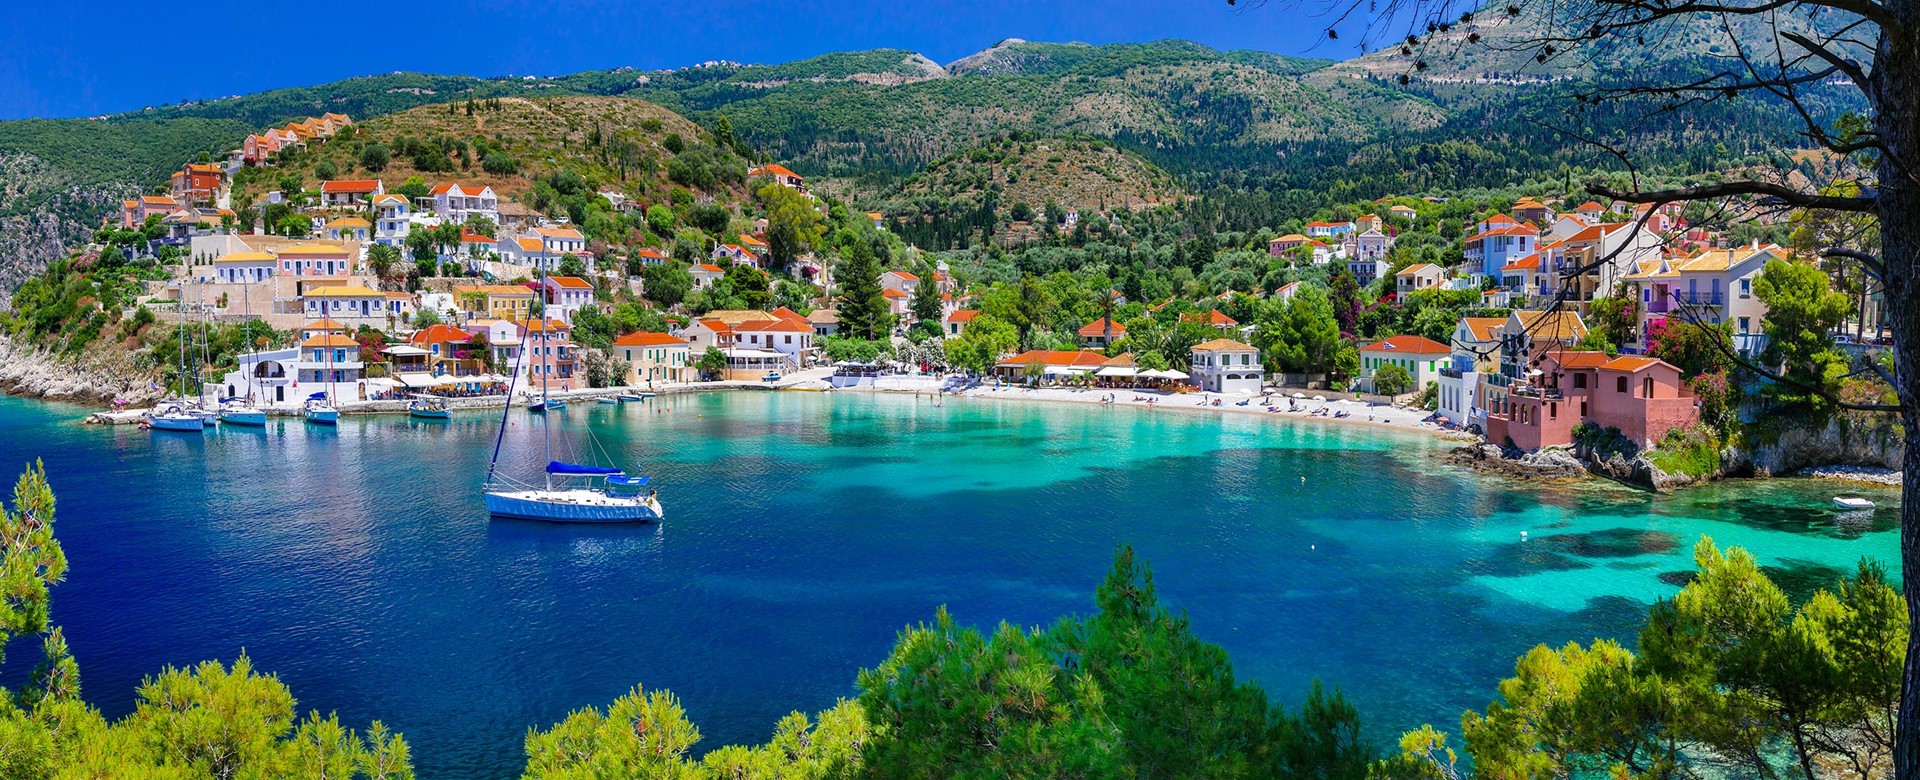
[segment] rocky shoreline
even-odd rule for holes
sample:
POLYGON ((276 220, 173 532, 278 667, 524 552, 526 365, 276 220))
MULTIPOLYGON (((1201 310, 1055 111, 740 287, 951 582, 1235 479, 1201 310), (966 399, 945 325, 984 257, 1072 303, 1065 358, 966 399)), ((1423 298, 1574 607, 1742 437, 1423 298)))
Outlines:
POLYGON ((160 375, 158 369, 138 367, 134 354, 115 345, 95 345, 73 356, 58 356, 38 347, 16 345, 0 336, 0 393, 49 400, 106 405, 117 399, 133 404, 145 404, 162 395, 156 388, 160 375))
POLYGON ((1903 484, 1903 476, 1902 472, 1880 467, 1864 466, 1821 466, 1802 469, 1795 473, 1800 476, 1885 486, 1899 486, 1903 484))

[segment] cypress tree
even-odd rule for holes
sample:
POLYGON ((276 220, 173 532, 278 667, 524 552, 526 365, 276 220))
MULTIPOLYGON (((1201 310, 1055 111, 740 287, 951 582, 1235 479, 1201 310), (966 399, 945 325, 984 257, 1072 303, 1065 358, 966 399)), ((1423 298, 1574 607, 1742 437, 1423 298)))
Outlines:
POLYGON ((853 241, 847 250, 836 272, 836 280, 840 289, 836 304, 841 329, 850 337, 874 340, 885 334, 887 326, 887 306, 879 280, 881 271, 871 247, 864 241, 853 241))

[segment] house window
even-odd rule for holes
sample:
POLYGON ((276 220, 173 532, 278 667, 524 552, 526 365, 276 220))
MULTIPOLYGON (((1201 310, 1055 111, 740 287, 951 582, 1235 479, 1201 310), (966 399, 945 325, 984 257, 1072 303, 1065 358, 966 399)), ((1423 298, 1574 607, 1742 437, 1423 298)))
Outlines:
POLYGON ((1585 399, 1580 402, 1580 414, 1582 418, 1588 417, 1588 403, 1585 399))
POLYGON ((1626 377, 1622 376, 1617 378, 1617 393, 1624 393, 1628 392, 1627 381, 1626 377))
POLYGON ((1557 420, 1557 403, 1549 403, 1548 408, 1550 420, 1557 420))
POLYGON ((1587 388, 1586 375, 1577 373, 1573 377, 1573 387, 1576 389, 1582 389, 1587 388))

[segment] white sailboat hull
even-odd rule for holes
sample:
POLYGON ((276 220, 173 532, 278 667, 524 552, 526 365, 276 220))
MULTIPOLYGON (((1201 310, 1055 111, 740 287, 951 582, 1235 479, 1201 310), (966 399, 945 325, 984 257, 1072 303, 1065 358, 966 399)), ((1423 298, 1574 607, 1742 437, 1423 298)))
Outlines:
POLYGON ((191 432, 203 432, 206 424, 199 416, 191 414, 170 414, 153 416, 149 420, 150 427, 155 430, 191 432))
POLYGON ((264 411, 250 410, 236 410, 224 411, 220 413, 220 419, 227 424, 247 426, 266 426, 267 416, 264 411))
POLYGON ((305 413, 306 420, 310 423, 326 425, 336 425, 338 420, 338 414, 337 410, 329 409, 308 409, 305 413))
POLYGON ((662 510, 658 500, 650 496, 610 496, 600 490, 570 490, 488 491, 483 495, 490 514, 498 517, 558 523, 621 523, 656 522, 662 519, 662 510))

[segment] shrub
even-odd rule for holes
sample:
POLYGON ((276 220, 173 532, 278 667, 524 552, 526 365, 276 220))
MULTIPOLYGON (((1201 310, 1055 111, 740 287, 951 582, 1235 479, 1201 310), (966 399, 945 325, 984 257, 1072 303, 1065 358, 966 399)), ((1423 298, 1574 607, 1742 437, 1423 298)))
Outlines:
POLYGON ((1690 428, 1671 428, 1660 440, 1656 449, 1650 453, 1649 458, 1655 467, 1670 474, 1683 474, 1698 479, 1718 473, 1721 467, 1721 442, 1718 435, 1710 426, 1697 425, 1690 428))

